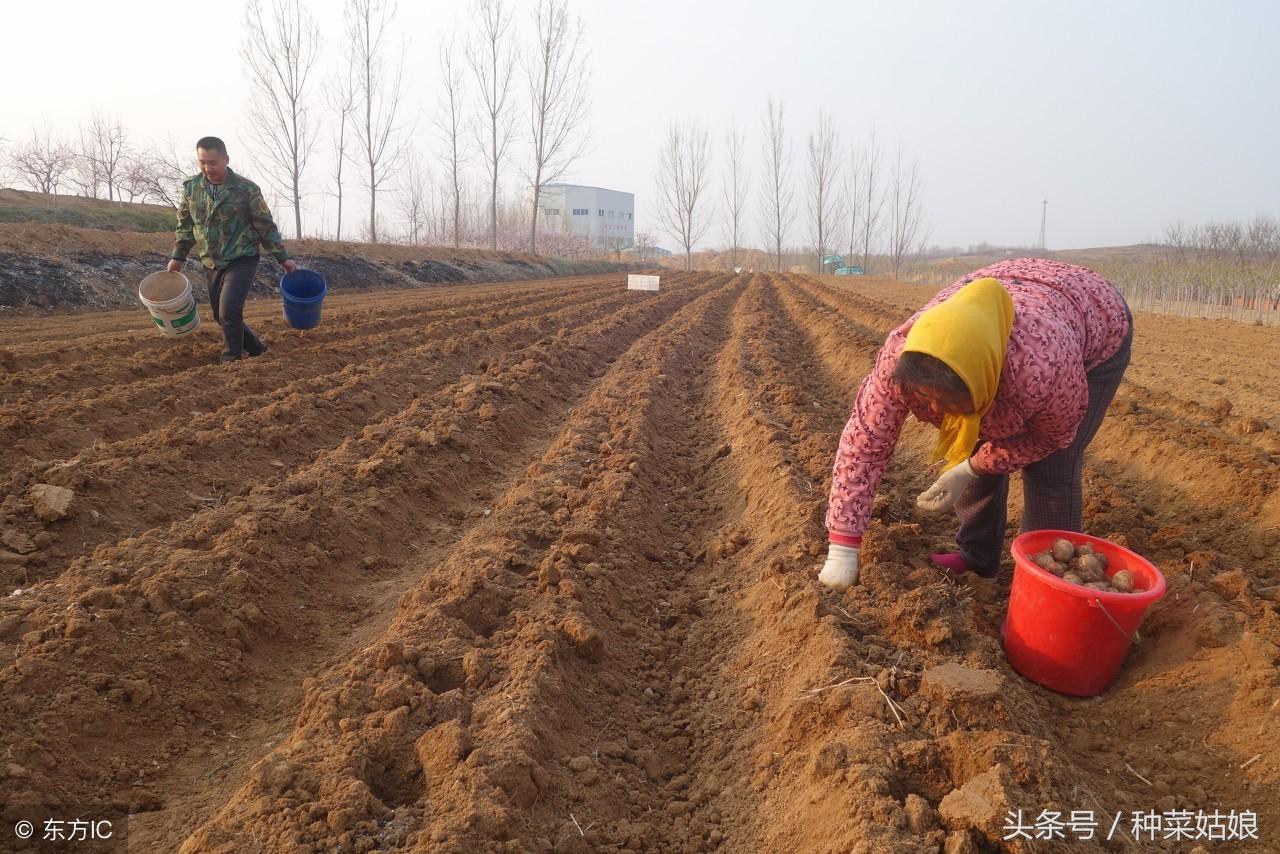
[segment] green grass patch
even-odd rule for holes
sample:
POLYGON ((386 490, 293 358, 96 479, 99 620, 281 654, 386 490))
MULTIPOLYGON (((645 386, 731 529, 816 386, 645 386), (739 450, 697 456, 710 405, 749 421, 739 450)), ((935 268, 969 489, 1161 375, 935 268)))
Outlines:
POLYGON ((124 208, 111 210, 87 210, 79 208, 63 207, 46 208, 36 205, 18 207, 0 205, 0 223, 49 223, 104 230, 143 232, 172 232, 175 226, 177 214, 124 208))

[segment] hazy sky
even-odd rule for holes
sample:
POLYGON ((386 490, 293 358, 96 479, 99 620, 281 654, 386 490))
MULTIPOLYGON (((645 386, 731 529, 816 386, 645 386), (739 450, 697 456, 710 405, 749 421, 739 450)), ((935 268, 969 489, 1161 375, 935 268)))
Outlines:
MULTIPOLYGON (((1038 235, 1042 199, 1048 199, 1048 246, 1056 249, 1157 240, 1167 224, 1280 214, 1280 2, 805 2, 650 0, 626 3, 574 1, 590 44, 593 101, 589 153, 573 168, 572 180, 636 193, 638 229, 658 229, 653 204, 655 163, 664 129, 674 119, 699 121, 714 140, 714 199, 718 204, 724 135, 734 120, 747 134, 753 185, 748 241, 761 242, 756 223, 762 117, 768 95, 784 101, 797 205, 805 201, 804 144, 821 108, 834 116, 844 145, 862 144, 873 129, 886 151, 899 146, 920 160, 930 244, 963 245, 982 241, 1031 245, 1038 235)), ((119 116, 136 140, 149 144, 171 137, 185 148, 204 133, 224 136, 236 164, 255 179, 243 115, 248 90, 239 57, 244 5, 239 1, 189 3, 155 0, 5 2, 0 6, 6 39, 0 58, 0 135, 12 141, 28 136, 33 125, 69 135, 96 110, 119 116)), ((425 155, 435 143, 426 129, 438 96, 437 49, 440 40, 467 28, 469 1, 401 3, 395 19, 408 48, 409 112, 425 155)), ((325 71, 336 64, 342 49, 342 0, 314 0, 309 5, 325 39, 325 71)), ((314 220, 330 218, 328 164, 320 161, 309 182, 314 220)), ((516 2, 523 41, 529 42, 531 0, 516 2)), ((804 243, 810 226, 798 218, 788 242, 804 243)), ((704 244, 722 244, 724 231, 717 216, 704 244)))

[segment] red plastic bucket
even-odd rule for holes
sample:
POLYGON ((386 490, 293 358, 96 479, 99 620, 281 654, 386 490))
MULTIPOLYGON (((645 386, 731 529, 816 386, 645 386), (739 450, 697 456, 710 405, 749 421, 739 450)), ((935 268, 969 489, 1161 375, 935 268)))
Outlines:
POLYGON ((1074 696, 1092 696, 1104 692, 1116 678, 1137 629, 1149 607, 1166 594, 1166 580, 1156 567, 1132 551, 1105 540, 1076 532, 1044 530, 1020 534, 1011 545, 1015 564, 1008 609, 1002 632, 1006 655, 1013 668, 1030 680, 1058 692, 1074 696), (1096 590, 1067 582, 1033 563, 1032 555, 1049 548, 1057 538, 1065 538, 1077 545, 1085 543, 1106 556, 1108 577, 1123 569, 1133 573, 1137 593, 1122 593, 1096 590))

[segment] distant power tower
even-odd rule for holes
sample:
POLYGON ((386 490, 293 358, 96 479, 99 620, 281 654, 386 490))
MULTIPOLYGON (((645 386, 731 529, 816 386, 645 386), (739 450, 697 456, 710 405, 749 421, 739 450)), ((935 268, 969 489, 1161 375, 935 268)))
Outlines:
POLYGON ((1039 233, 1038 247, 1043 250, 1046 246, 1046 228, 1047 206, 1047 200, 1042 201, 1042 216, 1039 233))

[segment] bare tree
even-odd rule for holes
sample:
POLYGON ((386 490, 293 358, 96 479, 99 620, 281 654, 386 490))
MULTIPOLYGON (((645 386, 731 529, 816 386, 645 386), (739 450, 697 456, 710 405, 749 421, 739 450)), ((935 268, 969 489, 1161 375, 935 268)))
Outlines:
POLYGON ((923 217, 918 163, 914 157, 907 163, 899 145, 890 179, 889 206, 889 255, 894 277, 898 277, 904 260, 920 246, 923 217))
POLYGON ((20 179, 38 193, 56 194, 62 181, 74 163, 74 154, 65 142, 53 138, 51 132, 46 130, 43 136, 38 132, 33 130, 31 141, 16 148, 11 155, 10 164, 20 179))
POLYGON ((346 16, 350 45, 350 56, 357 96, 357 117, 353 129, 362 154, 362 165, 367 166, 365 185, 369 192, 369 218, 365 232, 371 242, 378 242, 377 192, 392 173, 398 154, 399 129, 396 123, 396 116, 402 100, 403 55, 393 75, 386 75, 383 66, 384 43, 394 10, 380 0, 348 0, 346 16))
POLYGON ((448 197, 451 201, 452 244, 456 249, 461 242, 462 172, 470 151, 464 131, 463 109, 465 94, 465 75, 455 53, 454 45, 451 41, 448 45, 442 43, 440 50, 440 66, 444 87, 436 113, 435 122, 445 148, 445 181, 448 197))
POLYGON ((534 14, 537 45, 527 67, 530 104, 530 122, 533 162, 530 184, 533 192, 529 238, 529 252, 535 255, 540 197, 544 185, 560 180, 585 149, 587 140, 584 126, 589 114, 587 56, 582 44, 583 28, 580 20, 571 20, 565 0, 540 0, 534 14))
POLYGON ((636 240, 635 244, 638 257, 641 262, 645 262, 651 260, 655 246, 655 240, 653 234, 645 229, 636 234, 636 240))
POLYGON ((818 272, 825 272, 824 262, 833 234, 839 230, 837 197, 838 175, 837 153, 839 149, 837 134, 830 117, 820 111, 816 133, 811 133, 808 140, 808 171, 810 198, 809 203, 812 233, 816 246, 818 272))
POLYGON ((409 242, 415 245, 422 243, 423 232, 429 224, 431 197, 431 179, 430 172, 415 150, 410 150, 404 158, 404 167, 401 171, 401 198, 400 209, 407 223, 409 242))
POLYGON ((109 200, 115 200, 118 196, 116 191, 119 185, 122 163, 130 150, 126 131, 118 118, 110 119, 96 112, 92 118, 89 132, 92 142, 91 150, 102 180, 106 187, 109 200))
POLYGON ((1167 226, 1165 234, 1165 245, 1175 250, 1172 254, 1179 261, 1185 260, 1190 236, 1182 221, 1167 226))
POLYGON ((746 204, 748 189, 748 176, 744 158, 745 136, 738 131, 735 122, 726 138, 727 158, 728 162, 723 190, 725 215, 730 247, 730 267, 735 269, 738 265, 737 257, 740 243, 740 235, 746 204))
POLYGON ((119 199, 131 203, 138 201, 146 201, 147 186, 146 169, 146 163, 143 155, 130 154, 120 163, 117 191, 119 199))
POLYGON ((194 171, 189 159, 178 154, 176 146, 170 138, 166 148, 153 148, 126 159, 126 174, 132 192, 144 199, 177 208, 181 199, 183 181, 194 171))
POLYGON ((862 265, 864 272, 869 272, 869 266, 872 244, 878 234, 885 199, 880 187, 880 165, 881 155, 874 131, 861 155, 861 202, 862 224, 861 243, 862 265))
POLYGON ((99 199, 104 190, 108 200, 116 200, 119 195, 118 190, 122 179, 123 163, 129 152, 127 135, 119 120, 110 120, 96 111, 89 126, 80 128, 78 145, 72 151, 73 162, 68 174, 71 182, 84 197, 99 199))
POLYGON ((657 188, 659 218, 664 228, 685 250, 685 270, 692 269, 691 248, 701 239, 711 221, 700 204, 706 186, 709 155, 708 134, 695 124, 685 127, 674 121, 669 128, 666 142, 660 154, 657 188))
POLYGON ((0 188, 8 187, 13 181, 13 175, 11 171, 11 164, 12 152, 8 151, 9 141, 6 137, 0 136, 0 188))
POLYGON ((301 207, 303 174, 316 141, 312 127, 309 82, 317 57, 320 39, 319 31, 298 0, 271 0, 270 19, 265 18, 261 0, 248 0, 245 15, 245 35, 241 50, 252 93, 249 108, 249 124, 254 142, 270 165, 268 176, 280 193, 289 197, 294 211, 296 237, 302 237, 301 207))
POLYGON ((790 149, 785 140, 784 113, 782 102, 775 104, 770 97, 764 124, 765 135, 764 146, 764 180, 761 191, 762 217, 766 245, 772 248, 775 270, 781 273, 782 265, 782 246, 786 236, 792 214, 792 193, 789 177, 789 167, 790 149))
POLYGON ((456 237, 449 225, 455 213, 451 181, 446 178, 432 186, 429 199, 428 242, 435 245, 455 244, 456 237))
POLYGON ((341 241, 343 204, 344 198, 343 169, 348 156, 347 149, 349 143, 348 130, 354 119, 356 95, 352 71, 349 66, 345 72, 341 72, 329 87, 327 99, 329 107, 337 117, 337 129, 332 138, 335 157, 334 180, 337 209, 335 240, 341 241))
POLYGON ((498 245, 498 188, 503 160, 509 147, 515 123, 511 100, 511 84, 517 60, 515 48, 508 34, 512 22, 510 13, 501 0, 477 0, 475 11, 477 18, 476 30, 466 48, 466 56, 479 88, 485 124, 477 126, 477 133, 490 180, 489 247, 496 250, 498 245))
POLYGON ((68 181, 76 188, 77 194, 86 198, 98 199, 103 182, 103 178, 100 168, 100 162, 97 156, 96 145, 92 132, 81 126, 78 143, 71 150, 71 167, 68 171, 68 181))
POLYGON ((858 256, 854 253, 858 243, 863 214, 862 209, 863 163, 860 152, 851 148, 849 164, 846 171, 842 194, 842 200, 845 206, 848 218, 849 239, 847 264, 851 265, 858 256))

